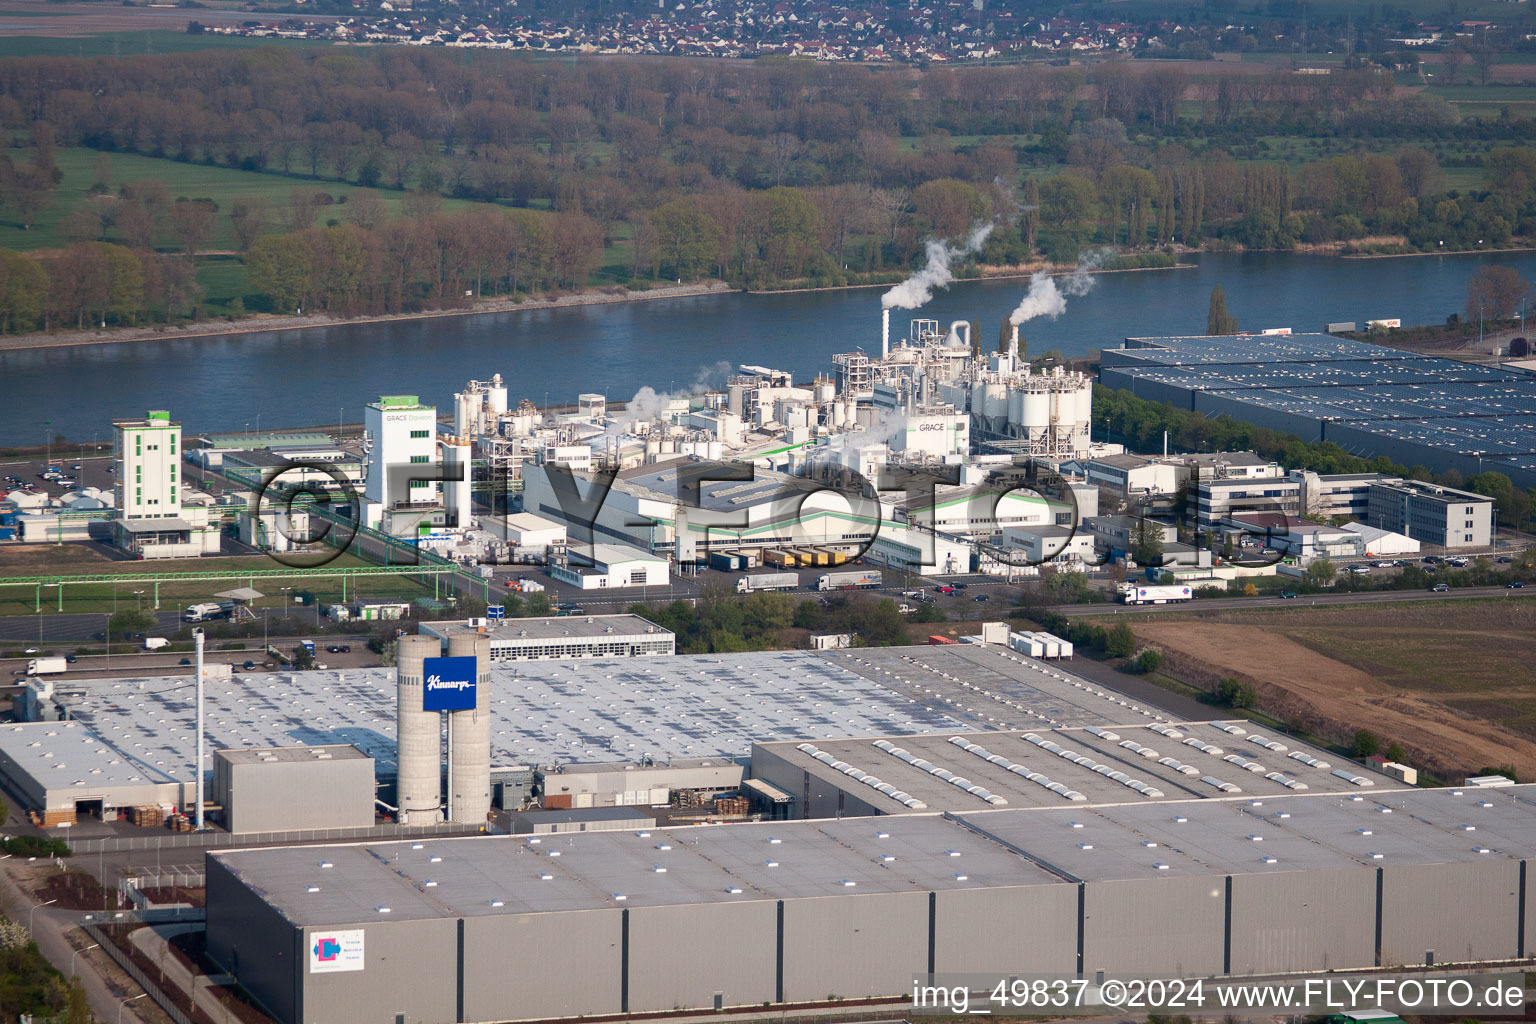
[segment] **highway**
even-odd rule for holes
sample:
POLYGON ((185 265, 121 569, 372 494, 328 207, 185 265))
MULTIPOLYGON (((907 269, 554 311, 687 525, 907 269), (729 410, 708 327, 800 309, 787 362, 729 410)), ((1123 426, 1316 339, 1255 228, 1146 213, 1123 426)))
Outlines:
POLYGON ((1179 611, 1215 611, 1258 608, 1264 609, 1388 603, 1411 601, 1436 601, 1498 597, 1517 599, 1536 595, 1536 586, 1510 590, 1502 586, 1486 586, 1453 589, 1447 592, 1434 593, 1423 590, 1385 591, 1308 595, 1290 599, 1271 597, 1249 597, 1201 599, 1177 604, 1149 605, 1098 604, 1056 606, 1055 611, 1070 617, 1179 611))

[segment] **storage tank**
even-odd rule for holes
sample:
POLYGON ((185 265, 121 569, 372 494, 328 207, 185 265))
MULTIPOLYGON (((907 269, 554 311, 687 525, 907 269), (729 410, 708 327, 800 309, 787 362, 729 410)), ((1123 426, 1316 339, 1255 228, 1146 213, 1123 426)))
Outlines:
POLYGON ((723 459, 724 451, 724 443, 718 440, 712 440, 707 442, 708 458, 713 461, 719 461, 723 459))
POLYGON ((731 383, 728 387, 727 409, 730 413, 739 417, 743 415, 745 386, 739 383, 731 383))
POLYGON ((834 400, 836 396, 836 385, 831 379, 823 377, 817 377, 814 383, 815 403, 823 405, 834 400))
POLYGON ((499 372, 492 377, 487 394, 487 400, 490 416, 493 420, 508 411, 508 391, 499 372))
POLYGON ((1020 414, 1017 424, 1021 435, 1033 435, 1045 430, 1051 425, 1051 395, 1045 387, 1036 386, 1023 391, 1020 414))
POLYGON ((423 711, 424 684, 423 675, 424 659, 441 654, 441 642, 432 636, 408 635, 399 638, 397 644, 397 800, 400 824, 409 825, 433 824, 441 820, 441 722, 439 713, 423 711))
POLYGON ((487 820, 491 807, 490 761, 491 757, 490 668, 490 637, 474 634, 457 634, 449 637, 448 651, 449 657, 474 657, 476 661, 476 708, 448 712, 450 754, 449 769, 449 821, 467 824, 483 824, 487 820))
POLYGON ((454 394, 455 417, 454 422, 454 433, 459 436, 474 436, 480 434, 480 426, 482 395, 475 391, 467 391, 454 394))

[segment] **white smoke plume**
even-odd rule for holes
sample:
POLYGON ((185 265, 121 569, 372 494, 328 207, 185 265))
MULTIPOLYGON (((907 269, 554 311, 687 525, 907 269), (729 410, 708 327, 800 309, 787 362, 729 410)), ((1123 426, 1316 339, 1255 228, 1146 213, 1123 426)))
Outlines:
POLYGON ((722 360, 711 366, 701 366, 691 384, 679 391, 659 393, 652 386, 642 386, 627 403, 623 414, 612 419, 604 432, 610 437, 634 431, 638 426, 654 422, 666 412, 673 398, 689 398, 720 387, 731 374, 732 367, 729 362, 722 360))
POLYGON ((924 266, 908 279, 893 287, 882 296, 883 308, 917 309, 931 300, 934 290, 947 287, 954 279, 950 267, 955 260, 980 250, 993 229, 993 223, 977 223, 959 245, 951 245, 945 240, 929 239, 926 243, 926 261, 924 266))
POLYGON ((1014 327, 1037 317, 1044 316, 1054 319, 1066 311, 1066 298, 1086 295, 1097 282, 1093 274, 1104 262, 1107 254, 1100 252, 1083 257, 1077 268, 1058 285, 1055 279, 1043 272, 1037 272, 1031 276, 1029 289, 1017 308, 1008 317, 1014 327))

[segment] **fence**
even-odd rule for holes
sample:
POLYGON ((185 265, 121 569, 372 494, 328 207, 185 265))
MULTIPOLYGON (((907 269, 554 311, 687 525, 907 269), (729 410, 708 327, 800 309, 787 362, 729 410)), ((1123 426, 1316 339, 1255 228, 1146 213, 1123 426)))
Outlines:
POLYGON ((195 1021, 179 1008, 158 984, 150 979, 116 944, 112 937, 102 928, 94 924, 86 924, 83 929, 117 965, 148 993, 149 997, 176 1024, 202 1024, 201 1020, 195 1021))
POLYGON ((71 849, 75 854, 185 848, 240 847, 271 844, 311 843, 359 839, 380 839, 448 835, 476 835, 483 831, 482 827, 453 823, 441 823, 433 825, 413 826, 391 824, 363 827, 232 834, 222 832, 178 833, 86 839, 70 842, 71 849))

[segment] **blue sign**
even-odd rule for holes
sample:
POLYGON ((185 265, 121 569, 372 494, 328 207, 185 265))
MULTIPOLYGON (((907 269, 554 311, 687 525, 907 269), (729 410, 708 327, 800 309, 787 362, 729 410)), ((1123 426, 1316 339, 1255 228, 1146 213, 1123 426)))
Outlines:
POLYGON ((423 711, 451 711, 475 709, 477 701, 477 659, 471 656, 428 658, 424 660, 424 682, 423 711))
POLYGON ((500 621, 505 619, 505 606, 501 604, 492 604, 487 606, 486 619, 494 621, 500 621))

